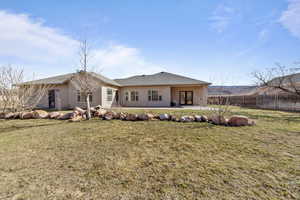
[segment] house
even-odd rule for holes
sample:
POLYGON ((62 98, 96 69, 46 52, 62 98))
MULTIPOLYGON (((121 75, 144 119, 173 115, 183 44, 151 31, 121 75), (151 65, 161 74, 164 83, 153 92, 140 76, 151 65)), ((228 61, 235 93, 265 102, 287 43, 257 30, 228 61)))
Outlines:
MULTIPOLYGON (((186 105, 207 105, 207 89, 210 83, 170 73, 166 72, 162 72, 150 75, 139 75, 126 78, 113 80, 96 73, 90 72, 87 74, 92 77, 100 86, 91 94, 90 100, 92 106, 100 105, 107 108, 120 106, 143 107, 164 107, 186 105)), ((62 75, 23 83, 23 85, 48 85, 49 87, 47 94, 42 98, 38 105, 39 108, 59 109, 69 109, 77 106, 84 107, 86 98, 74 87, 71 80, 75 73, 73 73, 62 75)))

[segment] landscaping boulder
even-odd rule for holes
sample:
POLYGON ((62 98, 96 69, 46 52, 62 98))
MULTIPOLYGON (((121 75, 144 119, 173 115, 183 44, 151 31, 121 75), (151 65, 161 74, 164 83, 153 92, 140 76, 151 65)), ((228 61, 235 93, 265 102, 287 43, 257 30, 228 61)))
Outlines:
POLYGON ((249 125, 249 118, 245 116, 239 115, 233 115, 235 116, 231 116, 229 119, 228 124, 231 126, 245 126, 249 125))
POLYGON ((100 110, 104 108, 100 105, 97 105, 95 108, 94 106, 95 110, 100 110))
POLYGON ((34 117, 34 116, 33 112, 23 112, 20 114, 20 118, 23 119, 33 119, 34 117))
POLYGON ((111 120, 115 118, 117 114, 115 112, 111 111, 107 112, 103 117, 104 120, 111 120))
POLYGON ((84 118, 80 115, 77 115, 72 118, 68 120, 70 121, 68 122, 78 122, 82 120, 84 118))
POLYGON ((143 114, 139 114, 138 117, 138 119, 143 121, 152 120, 154 119, 154 115, 149 113, 144 114, 143 112, 143 114))
POLYGON ((208 117, 204 115, 201 116, 201 121, 204 122, 208 122, 208 117))
POLYGON ((226 120, 226 118, 224 116, 220 115, 214 115, 210 117, 210 120, 213 124, 218 125, 227 125, 228 120, 226 120))
POLYGON ((192 116, 183 116, 180 118, 180 122, 191 122, 195 121, 195 118, 192 116))
POLYGON ((77 116, 75 112, 69 112, 71 113, 67 113, 62 115, 57 119, 62 120, 68 120, 76 117, 77 116))
POLYGON ((47 112, 43 110, 36 110, 34 111, 33 112, 33 118, 38 119, 44 119, 48 118, 48 112, 47 112))
POLYGON ((4 118, 7 119, 14 119, 15 117, 15 113, 11 112, 7 113, 6 113, 4 118))
POLYGON ((62 114, 58 112, 50 112, 49 114, 49 118, 52 119, 56 119, 60 117, 61 115, 62 117, 62 114))
POLYGON ((137 121, 138 119, 138 115, 136 114, 129 114, 126 116, 126 120, 129 121, 137 121))
POLYGON ((196 122, 202 122, 202 117, 198 115, 195 115, 194 118, 196 122))
POLYGON ((127 114, 122 112, 120 113, 119 114, 119 119, 122 120, 126 120, 127 116, 127 114))
POLYGON ((5 119, 5 114, 6 113, 2 112, 0 114, 0 119, 5 119))
POLYGON ((95 117, 100 117, 101 118, 108 112, 104 109, 98 109, 94 114, 95 117))
POLYGON ((86 111, 79 107, 75 107, 74 110, 75 111, 77 111, 80 116, 81 114, 81 116, 85 114, 86 112, 86 111))
POLYGON ((160 120, 165 121, 170 119, 170 116, 167 114, 160 114, 159 117, 160 120))

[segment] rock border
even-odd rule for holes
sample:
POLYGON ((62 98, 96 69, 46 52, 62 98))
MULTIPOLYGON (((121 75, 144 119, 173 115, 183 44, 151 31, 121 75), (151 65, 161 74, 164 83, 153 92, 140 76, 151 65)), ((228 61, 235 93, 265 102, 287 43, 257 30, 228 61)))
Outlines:
MULTIPOLYGON (((91 113, 93 118, 99 118, 103 120, 113 120, 136 121, 152 121, 156 120, 163 121, 169 121, 186 123, 187 122, 207 122, 215 125, 230 126, 234 126, 238 127, 243 126, 251 126, 256 125, 255 121, 249 119, 248 117, 240 115, 234 115, 227 119, 223 116, 217 115, 208 116, 202 115, 185 115, 178 118, 174 115, 164 113, 156 115, 149 113, 145 113, 137 114, 133 113, 117 112, 105 109, 100 106, 91 108, 91 113)), ((13 119, 23 119, 21 120, 30 119, 48 119, 63 120, 67 120, 71 122, 78 122, 86 119, 86 111, 76 106, 73 111, 66 113, 61 113, 56 111, 52 112, 48 112, 43 110, 39 110, 24 112, 18 112, 0 113, 0 119, 12 120, 13 119)))

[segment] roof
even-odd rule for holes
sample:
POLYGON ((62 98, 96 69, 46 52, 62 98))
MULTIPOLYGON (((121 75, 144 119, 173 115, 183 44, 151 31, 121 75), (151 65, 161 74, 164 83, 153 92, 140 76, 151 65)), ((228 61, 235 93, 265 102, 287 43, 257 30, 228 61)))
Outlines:
POLYGON ((144 86, 165 85, 210 85, 210 83, 199 80, 194 79, 183 76, 170 73, 166 72, 155 73, 157 74, 147 75, 142 75, 134 76, 122 79, 116 79, 114 80, 122 86, 144 86))
MULTIPOLYGON (((76 74, 74 73, 71 73, 67 74, 56 76, 51 77, 37 80, 25 82, 20 85, 28 85, 33 84, 37 85, 42 84, 46 85, 57 84, 63 84, 71 80, 71 78, 76 74)), ((89 72, 90 75, 96 78, 105 83, 116 86, 120 86, 118 83, 113 80, 96 73, 93 72, 89 72)))

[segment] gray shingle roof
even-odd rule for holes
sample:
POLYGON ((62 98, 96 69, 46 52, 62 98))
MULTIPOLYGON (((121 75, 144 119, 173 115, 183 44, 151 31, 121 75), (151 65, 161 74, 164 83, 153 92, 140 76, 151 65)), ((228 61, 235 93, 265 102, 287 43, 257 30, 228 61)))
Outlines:
MULTIPOLYGON (((36 84, 36 85, 41 84, 46 84, 44 85, 51 84, 63 84, 69 81, 74 75, 74 73, 68 73, 70 74, 66 74, 52 77, 36 80, 22 83, 21 85, 25 85, 36 84)), ((117 82, 101 75, 93 72, 89 72, 90 75, 104 82, 105 83, 116 86, 120 86, 117 82)))
POLYGON ((122 86, 145 86, 166 85, 210 85, 210 83, 186 77, 166 72, 162 72, 151 75, 142 75, 134 76, 122 79, 116 79, 114 80, 122 86))

